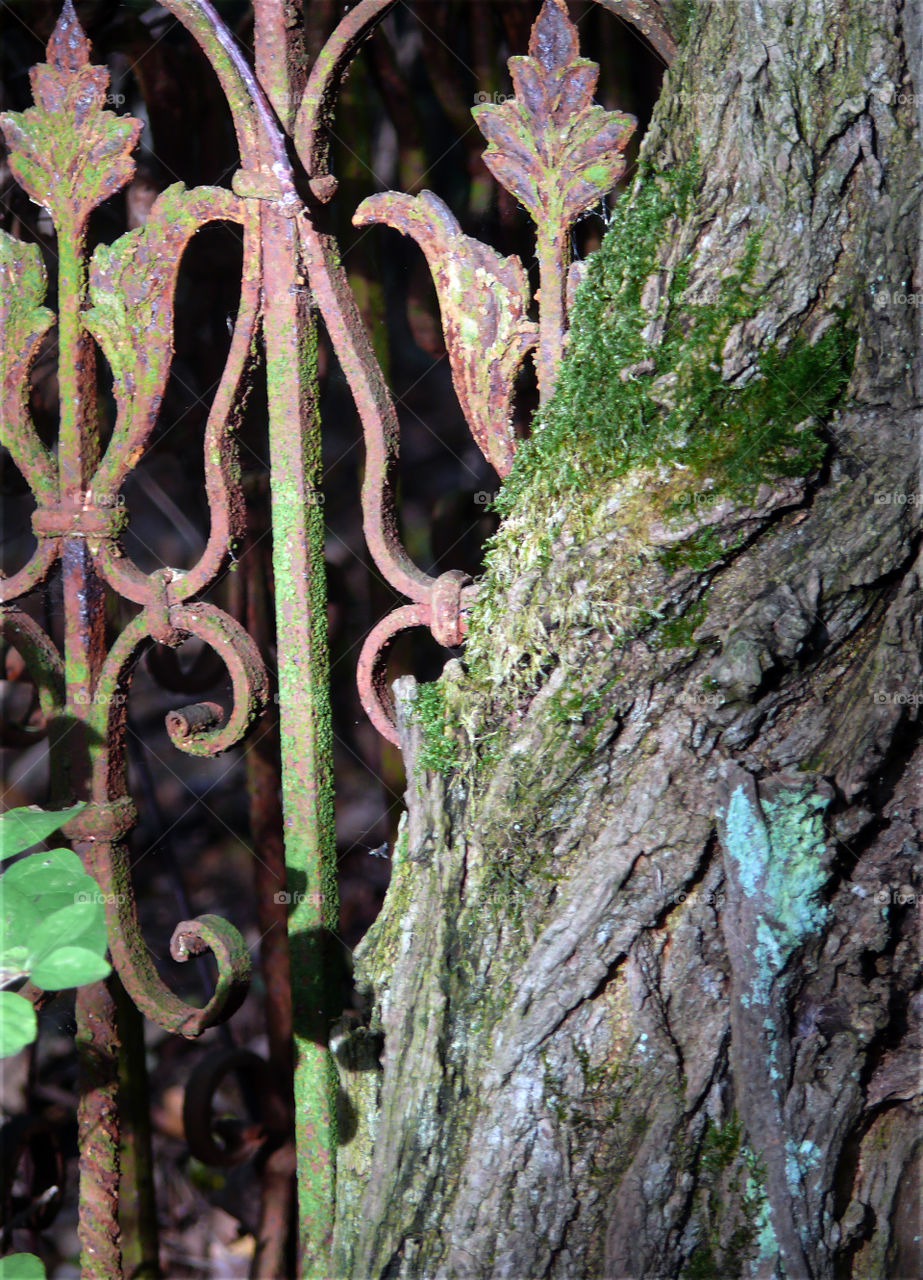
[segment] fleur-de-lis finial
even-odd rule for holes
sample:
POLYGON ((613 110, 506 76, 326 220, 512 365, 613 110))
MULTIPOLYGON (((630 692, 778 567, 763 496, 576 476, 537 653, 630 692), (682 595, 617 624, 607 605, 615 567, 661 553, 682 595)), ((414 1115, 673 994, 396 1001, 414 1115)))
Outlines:
POLYGON ((504 104, 479 104, 472 112, 489 145, 482 158, 492 173, 526 208, 536 225, 541 284, 538 325, 527 318, 530 299, 526 271, 516 255, 505 259, 463 232, 444 204, 429 191, 415 198, 391 192, 372 196, 361 204, 353 220, 360 225, 381 221, 415 237, 426 255, 436 284, 456 392, 476 442, 501 476, 509 472, 515 447, 510 408, 514 381, 525 353, 538 343, 538 385, 544 402, 552 392, 560 360, 566 323, 565 302, 570 227, 578 216, 608 193, 625 170, 624 150, 636 126, 634 117, 593 104, 599 65, 579 55, 578 38, 562 0, 546 0, 531 33, 528 55, 508 60, 516 96, 504 104))
POLYGON ((526 208, 537 227, 537 249, 541 278, 538 378, 543 402, 551 394, 560 358, 565 324, 565 289, 569 250, 569 229, 576 218, 610 191, 626 168, 623 152, 638 122, 623 112, 611 112, 592 102, 598 79, 599 65, 579 55, 578 35, 562 0, 546 0, 531 32, 528 56, 511 58, 508 63, 516 96, 501 105, 481 104, 472 112, 489 145, 482 158, 493 174, 526 208))
POLYGON ((50 212, 60 235, 69 232, 79 238, 93 209, 124 186, 135 173, 131 154, 141 132, 142 122, 104 110, 109 77, 107 68, 90 63, 90 45, 70 1, 66 0, 46 48, 47 61, 32 68, 30 77, 35 105, 23 112, 10 112, 0 115, 0 122, 9 150, 9 164, 15 178, 34 200, 50 212))

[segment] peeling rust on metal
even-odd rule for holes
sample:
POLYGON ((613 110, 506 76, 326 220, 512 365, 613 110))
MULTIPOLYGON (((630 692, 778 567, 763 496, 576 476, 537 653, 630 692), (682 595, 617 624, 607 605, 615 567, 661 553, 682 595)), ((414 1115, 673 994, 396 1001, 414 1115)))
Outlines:
POLYGON ((189 738, 220 726, 225 717, 221 706, 212 702, 206 702, 191 705, 169 712, 166 718, 166 726, 172 740, 189 738))
POLYGON ((539 328, 526 314, 530 300, 527 273, 518 257, 503 258, 488 246, 464 234, 445 203, 428 190, 416 197, 391 192, 369 197, 360 206, 353 219, 357 226, 383 222, 415 238, 427 258, 437 291, 454 385, 463 411, 478 447, 501 477, 509 473, 516 443, 512 427, 513 384, 526 353, 537 343, 539 328))

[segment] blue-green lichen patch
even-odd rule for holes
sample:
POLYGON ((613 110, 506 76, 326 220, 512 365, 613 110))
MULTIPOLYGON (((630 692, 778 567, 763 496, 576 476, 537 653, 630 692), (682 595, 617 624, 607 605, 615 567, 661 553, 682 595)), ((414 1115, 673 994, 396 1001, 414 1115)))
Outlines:
POLYGON ((794 950, 823 927, 828 909, 818 896, 828 877, 824 815, 830 798, 817 794, 809 787, 779 790, 774 797, 756 806, 742 783, 730 795, 725 821, 725 844, 744 895, 757 900, 762 912, 756 924, 755 967, 751 990, 754 1000, 767 1001, 774 978, 784 967, 794 950))

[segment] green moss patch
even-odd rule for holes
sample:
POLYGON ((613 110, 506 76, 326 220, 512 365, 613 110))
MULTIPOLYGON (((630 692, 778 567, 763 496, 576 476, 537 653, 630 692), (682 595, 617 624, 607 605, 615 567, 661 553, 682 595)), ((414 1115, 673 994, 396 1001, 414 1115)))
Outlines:
POLYGON ((683 1280, 737 1280, 750 1272, 749 1263, 757 1249, 759 1228, 766 1211, 765 1174, 761 1162, 742 1141, 742 1127, 735 1113, 722 1127, 708 1118, 696 1164, 697 1195, 696 1214, 700 1227, 700 1238, 683 1272, 683 1280))
POLYGON ((798 333, 784 344, 755 349, 742 372, 729 374, 725 355, 747 349, 748 324, 760 311, 761 295, 756 279, 760 256, 760 233, 749 234, 740 255, 715 284, 693 279, 694 256, 681 250, 698 225, 699 166, 694 159, 667 172, 643 163, 637 182, 616 208, 601 248, 591 256, 573 307, 568 342, 554 394, 534 421, 532 437, 521 445, 495 505, 504 519, 487 552, 485 581, 470 619, 467 656, 471 673, 495 687, 508 681, 527 686, 549 656, 549 621, 562 636, 585 627, 617 636, 636 634, 639 604, 662 595, 663 571, 708 569, 732 550, 718 529, 703 529, 688 517, 697 502, 725 498, 746 507, 764 483, 815 472, 826 453, 822 429, 845 392, 856 340, 840 314, 815 343, 798 333), (532 599, 553 554, 574 561, 573 586, 542 603, 545 619, 532 599), (651 527, 678 518, 693 525, 684 541, 655 551, 651 527), (608 532, 605 555, 588 556, 585 575, 578 551, 608 532))
POLYGON ((458 745, 452 733, 443 684, 439 681, 419 685, 416 690, 411 713, 414 722, 421 726, 423 740, 419 759, 420 767, 446 775, 459 763, 458 745))
POLYGON ((693 260, 687 256, 672 268, 661 268, 662 249, 670 231, 693 216, 699 177, 695 160, 665 174, 645 166, 632 192, 617 207, 602 246, 590 259, 573 310, 567 349, 553 397, 534 425, 533 436, 518 449, 513 469, 498 498, 497 509, 507 515, 538 486, 554 494, 594 487, 633 468, 663 464, 684 469, 686 490, 707 478, 712 492, 752 492, 765 479, 806 474, 820 463, 825 447, 810 423, 826 419, 845 389, 856 341, 840 321, 813 344, 796 335, 784 350, 774 345, 758 355, 746 378, 725 381, 722 354, 733 329, 758 313, 760 294, 753 282, 760 255, 760 234, 750 233, 742 254, 703 302, 689 295, 693 260))

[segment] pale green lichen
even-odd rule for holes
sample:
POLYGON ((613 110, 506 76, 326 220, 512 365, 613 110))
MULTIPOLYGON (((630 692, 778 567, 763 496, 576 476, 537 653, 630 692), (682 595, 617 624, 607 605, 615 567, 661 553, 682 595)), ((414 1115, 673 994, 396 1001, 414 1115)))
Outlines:
POLYGON ((779 1261, 779 1246, 772 1222, 768 1199, 752 1174, 747 1183, 747 1195, 753 1194, 755 1198, 754 1234, 755 1252, 750 1264, 750 1275, 765 1274, 766 1262, 779 1261))
POLYGON ((786 1141, 785 1171, 789 1189, 793 1197, 801 1197, 804 1193, 803 1182, 822 1160, 822 1153, 815 1143, 806 1138, 798 1145, 789 1137, 786 1141))
POLYGON ((741 887, 748 897, 760 897, 765 903, 765 912, 756 923, 755 974, 752 985, 752 998, 765 1004, 773 983, 795 949, 822 927, 828 910, 817 898, 828 876, 823 854, 826 846, 823 816, 829 800, 807 788, 780 791, 775 797, 754 808, 742 784, 731 794, 726 815, 727 851, 734 862, 741 887))

